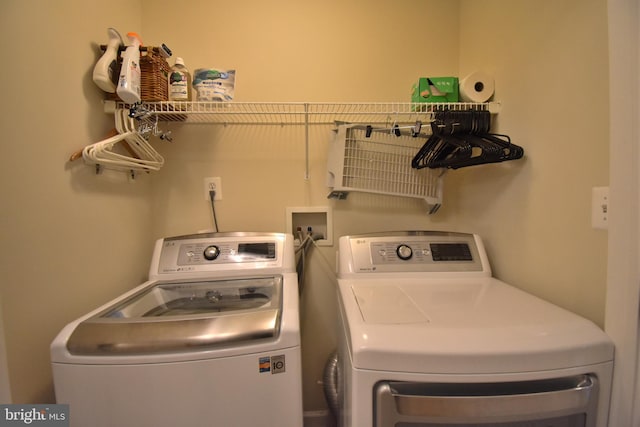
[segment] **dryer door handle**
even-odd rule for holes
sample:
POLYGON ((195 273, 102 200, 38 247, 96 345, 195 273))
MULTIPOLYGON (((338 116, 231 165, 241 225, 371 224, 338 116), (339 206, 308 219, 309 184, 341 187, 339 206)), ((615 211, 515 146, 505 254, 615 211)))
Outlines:
POLYGON ((530 421, 573 416, 586 418, 586 427, 595 426, 598 392, 598 382, 596 376, 581 375, 574 377, 533 381, 498 383, 418 383, 385 381, 377 384, 375 391, 374 413, 376 418, 375 427, 394 426, 399 423, 429 423, 446 424, 530 421))

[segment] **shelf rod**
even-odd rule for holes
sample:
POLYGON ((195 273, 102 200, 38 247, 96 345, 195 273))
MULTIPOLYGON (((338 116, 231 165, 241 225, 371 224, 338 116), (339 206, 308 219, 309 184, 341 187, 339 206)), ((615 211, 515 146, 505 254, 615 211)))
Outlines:
POLYGON ((305 102, 304 106, 305 114, 305 180, 310 180, 309 161, 309 108, 309 104, 305 102))

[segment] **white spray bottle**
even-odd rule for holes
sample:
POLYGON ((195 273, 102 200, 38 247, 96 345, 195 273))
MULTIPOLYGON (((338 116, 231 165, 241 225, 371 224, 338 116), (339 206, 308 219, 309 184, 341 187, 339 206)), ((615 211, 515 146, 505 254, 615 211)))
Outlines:
POLYGON ((127 34, 131 44, 124 52, 122 65, 117 88, 117 94, 125 103, 134 104, 141 101, 141 88, 140 51, 139 49, 142 43, 138 34, 133 32, 127 34))
POLYGON ((116 76, 117 58, 119 46, 124 44, 119 32, 113 28, 108 28, 108 32, 109 40, 107 44, 105 52, 95 65, 93 72, 93 82, 104 91, 110 93, 116 92, 116 76))

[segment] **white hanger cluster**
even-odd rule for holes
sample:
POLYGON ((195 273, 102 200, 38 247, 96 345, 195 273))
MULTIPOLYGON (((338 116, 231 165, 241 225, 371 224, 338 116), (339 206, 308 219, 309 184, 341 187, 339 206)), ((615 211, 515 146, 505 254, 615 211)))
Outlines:
POLYGON ((137 171, 157 171, 164 165, 164 158, 150 145, 148 138, 150 131, 157 128, 157 122, 155 128, 143 123, 136 129, 136 121, 128 114, 128 110, 117 109, 115 115, 116 135, 87 146, 82 151, 82 157, 88 164, 95 164, 97 168, 103 167, 118 170, 129 171, 133 174, 137 171), (114 152, 114 147, 121 141, 129 155, 114 152))

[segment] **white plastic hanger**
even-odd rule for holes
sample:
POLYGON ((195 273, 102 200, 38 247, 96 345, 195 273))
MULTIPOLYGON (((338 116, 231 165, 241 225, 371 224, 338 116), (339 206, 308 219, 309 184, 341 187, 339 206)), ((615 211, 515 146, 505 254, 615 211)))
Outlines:
POLYGON ((82 156, 85 162, 101 166, 112 169, 130 171, 143 171, 158 170, 164 165, 164 158, 150 145, 148 141, 136 128, 134 120, 129 117, 126 110, 116 110, 115 114, 115 122, 118 135, 108 138, 85 147, 82 152, 82 156), (131 151, 131 156, 118 153, 113 151, 114 146, 121 141, 127 144, 131 151))

